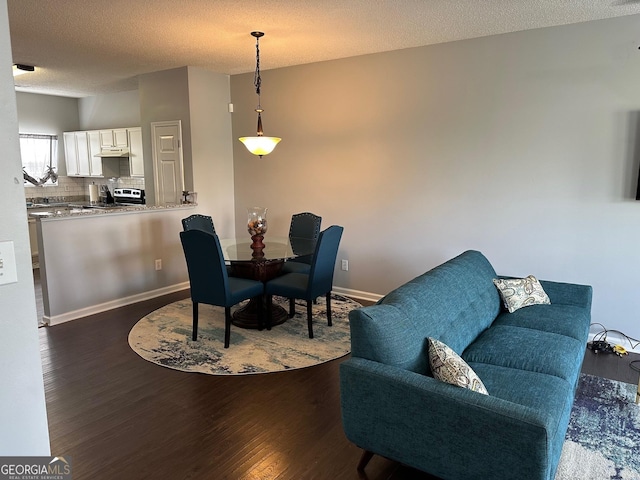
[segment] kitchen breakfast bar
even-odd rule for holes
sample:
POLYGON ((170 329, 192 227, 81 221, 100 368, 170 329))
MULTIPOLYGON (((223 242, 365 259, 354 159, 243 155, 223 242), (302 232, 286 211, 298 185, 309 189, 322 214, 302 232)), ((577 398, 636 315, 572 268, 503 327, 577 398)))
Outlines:
POLYGON ((197 211, 197 207, 190 204, 166 206, 136 206, 112 210, 83 210, 55 213, 37 218, 37 237, 41 280, 43 293, 44 323, 53 325, 132 303, 188 288, 189 284, 179 234, 182 229, 181 219, 197 211))

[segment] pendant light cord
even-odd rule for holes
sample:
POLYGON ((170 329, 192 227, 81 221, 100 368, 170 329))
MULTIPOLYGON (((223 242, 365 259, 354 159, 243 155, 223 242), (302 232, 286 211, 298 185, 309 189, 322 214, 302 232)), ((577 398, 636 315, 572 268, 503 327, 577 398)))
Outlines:
POLYGON ((260 64, 259 40, 259 37, 256 37, 256 68, 254 76, 254 85, 256 89, 256 93, 258 96, 258 107, 260 110, 260 99, 261 87, 260 64))

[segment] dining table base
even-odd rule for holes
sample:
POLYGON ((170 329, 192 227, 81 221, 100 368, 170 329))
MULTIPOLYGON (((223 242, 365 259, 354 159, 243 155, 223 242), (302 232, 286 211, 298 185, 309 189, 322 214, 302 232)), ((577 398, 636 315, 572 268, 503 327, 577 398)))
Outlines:
MULTIPOLYGON (((248 262, 241 262, 231 261, 231 275, 233 276, 266 282, 280 275, 284 263, 283 259, 267 260, 256 258, 248 262)), ((236 310, 232 315, 232 324, 241 328, 255 329, 259 329, 259 301, 262 302, 264 318, 264 326, 266 329, 267 303, 264 295, 259 299, 255 298, 250 300, 246 305, 236 310)), ((285 322, 288 318, 288 312, 284 308, 273 304, 271 314, 271 326, 279 325, 285 322)))
MULTIPOLYGON (((236 310, 232 315, 232 322, 236 327, 251 329, 259 329, 259 302, 262 302, 264 321, 264 328, 266 328, 266 321, 267 311, 266 298, 262 297, 260 299, 256 298, 252 299, 244 306, 236 310)), ((279 325, 288 320, 288 312, 282 307, 278 305, 272 305, 271 314, 271 326, 279 325)))

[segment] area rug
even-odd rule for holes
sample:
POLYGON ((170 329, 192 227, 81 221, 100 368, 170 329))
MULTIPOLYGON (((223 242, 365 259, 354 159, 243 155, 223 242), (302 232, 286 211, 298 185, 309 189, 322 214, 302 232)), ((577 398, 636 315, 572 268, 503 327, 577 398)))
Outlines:
POLYGON ((589 375, 581 375, 561 458, 555 480, 640 480, 640 405, 635 404, 636 385, 623 383, 589 375))
MULTIPOLYGON (((314 338, 309 340, 306 316, 306 302, 296 303, 296 315, 282 324, 273 327, 270 331, 245 329, 231 325, 230 348, 225 349, 223 344, 224 332, 224 308, 199 304, 198 341, 192 341, 192 304, 190 299, 174 302, 151 313, 138 321, 129 334, 128 343, 136 353, 146 360, 168 368, 189 372, 196 372, 215 375, 233 375, 266 373, 303 368, 323 363, 344 356, 350 352, 350 336, 347 312, 362 305, 343 296, 332 294, 331 306, 333 327, 327 325, 325 297, 319 298, 313 306, 313 320, 314 338)), ((274 304, 281 304, 288 312, 288 299, 274 297, 274 304)))

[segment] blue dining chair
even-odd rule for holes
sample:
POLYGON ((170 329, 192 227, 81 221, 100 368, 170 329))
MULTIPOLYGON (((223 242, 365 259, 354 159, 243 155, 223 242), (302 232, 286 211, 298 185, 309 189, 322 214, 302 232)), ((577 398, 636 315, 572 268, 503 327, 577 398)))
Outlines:
MULTIPOLYGON (((183 229, 184 231, 191 230, 199 230, 210 233, 214 234, 216 233, 213 221, 211 216, 204 215, 200 214, 193 214, 181 220, 182 221, 183 229)), ((229 262, 225 262, 226 267, 228 275, 231 275, 231 268, 229 262)))
POLYGON ((204 215, 200 214, 193 214, 188 217, 182 219, 182 223, 184 231, 196 229, 211 233, 216 233, 213 221, 211 216, 204 215))
POLYGON ((295 313, 295 299, 301 299, 306 301, 307 309, 307 318, 309 338, 313 338, 312 311, 312 304, 314 299, 322 295, 326 295, 326 306, 328 325, 332 326, 331 311, 331 294, 334 272, 338 249, 344 227, 333 225, 319 234, 309 273, 287 273, 267 282, 265 286, 265 293, 267 297, 267 328, 270 329, 270 316, 272 305, 272 295, 278 295, 289 298, 289 318, 293 317, 295 313))
MULTIPOLYGON (((297 254, 296 249, 296 239, 303 239, 301 243, 306 244, 305 240, 317 241, 320 231, 322 217, 309 212, 304 212, 292 215, 289 233, 289 237, 293 252, 297 254)), ((285 262, 282 269, 282 273, 303 273, 308 274, 310 271, 313 255, 309 254, 296 257, 285 262)))
MULTIPOLYGON (((192 340, 197 341, 198 317, 198 303, 220 306, 225 308, 225 325, 224 348, 228 348, 230 340, 231 314, 231 307, 244 300, 262 295, 264 291, 264 284, 259 281, 228 276, 220 243, 217 235, 196 229, 180 232, 180 237, 187 265, 190 284, 190 289, 193 306, 193 321, 192 340)), ((262 300, 259 304, 259 328, 262 329, 263 323, 262 300)))

